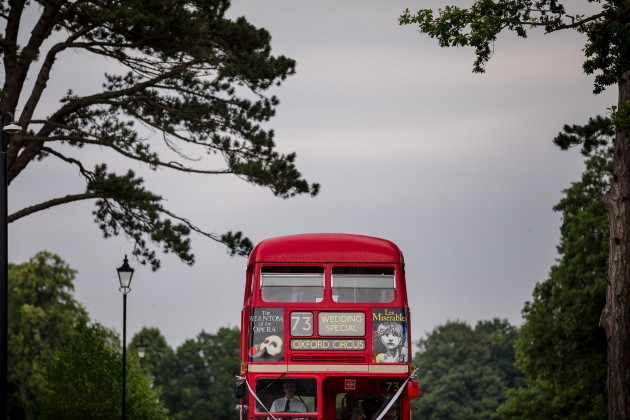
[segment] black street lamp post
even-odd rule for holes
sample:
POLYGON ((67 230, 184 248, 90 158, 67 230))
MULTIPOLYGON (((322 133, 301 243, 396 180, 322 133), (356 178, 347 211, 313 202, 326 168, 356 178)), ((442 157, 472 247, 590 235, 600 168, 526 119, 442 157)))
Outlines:
POLYGON ((2 250, 0 263, 2 272, 2 284, 0 287, 0 304, 2 307, 0 310, 0 327, 2 330, 1 344, 0 367, 3 384, 3 390, 0 394, 2 399, 2 408, 4 411, 4 417, 8 416, 8 397, 7 393, 8 385, 8 169, 7 144, 5 144, 4 133, 15 133, 21 131, 22 128, 14 123, 14 118, 13 113, 7 112, 2 117, 0 121, 2 128, 0 131, 0 169, 1 185, 2 191, 0 195, 2 202, 0 205, 0 216, 1 224, 0 238, 2 250), (4 122, 7 118, 9 123, 5 126, 4 122))
POLYGON ((122 349, 123 353, 122 374, 122 419, 126 419, 126 301, 127 295, 131 290, 130 286, 134 271, 134 269, 129 266, 127 257, 125 254, 123 265, 117 269, 120 285, 120 290, 123 295, 123 340, 122 349))

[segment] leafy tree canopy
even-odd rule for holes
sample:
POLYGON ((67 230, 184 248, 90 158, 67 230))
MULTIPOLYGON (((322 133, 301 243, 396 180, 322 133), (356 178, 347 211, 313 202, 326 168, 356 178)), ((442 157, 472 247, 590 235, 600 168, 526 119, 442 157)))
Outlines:
MULTIPOLYGON (((535 417, 607 419, 606 374, 606 336, 598 324, 604 304, 608 269, 608 223, 606 210, 601 199, 610 186, 611 150, 609 146, 595 148, 586 162, 586 168, 580 180, 564 191, 564 198, 553 208, 562 214, 561 237, 558 249, 560 260, 552 268, 548 279, 535 287, 532 301, 527 303, 523 310, 524 323, 517 340, 517 362, 526 376, 527 387, 511 390, 507 402, 501 408, 502 417, 527 419, 535 417)), ((610 130, 610 119, 596 117, 587 127, 567 126, 557 140, 576 135, 592 137, 599 129, 610 130)), ((610 144, 612 135, 598 137, 604 144, 610 144)), ((579 143, 588 145, 588 140, 579 143)))
POLYGON ((156 384, 164 389, 163 400, 175 419, 206 418, 210 412, 214 419, 225 420, 233 419, 236 415, 235 407, 236 403, 233 386, 235 376, 240 373, 240 361, 239 352, 240 332, 239 328, 220 328, 215 335, 202 332, 193 340, 187 340, 178 348, 173 356, 165 359, 161 365, 155 377, 156 384))
POLYGON ((495 319, 491 321, 480 321, 473 330, 466 322, 452 321, 436 328, 425 338, 418 341, 419 350, 414 359, 414 364, 419 370, 419 378, 421 386, 421 398, 415 404, 414 413, 417 412, 419 417, 426 419, 489 419, 504 400, 504 388, 519 386, 522 382, 522 375, 514 365, 514 340, 518 331, 506 321, 495 319))
MULTIPOLYGON (((10 265, 9 332, 9 417, 17 418, 120 418, 121 402, 121 341, 115 333, 97 324, 90 324, 86 310, 73 299, 73 281, 76 274, 59 256, 41 251, 26 263, 10 265)), ((213 413, 213 418, 233 419, 235 414, 235 401, 233 391, 234 378, 240 371, 239 345, 240 333, 239 328, 220 328, 215 335, 202 332, 193 340, 188 340, 174 352, 157 327, 143 327, 127 345, 127 413, 130 419, 166 418, 170 407, 169 418, 207 418, 209 413, 213 413), (141 338, 148 347, 141 367, 136 348, 141 338)))
POLYGON ((45 366, 56 352, 75 335, 75 325, 87 319, 87 312, 73 297, 73 283, 76 273, 59 256, 46 252, 40 252, 26 263, 9 265, 9 284, 8 309, 9 331, 8 354, 9 414, 11 418, 37 418, 41 412, 41 400, 47 391, 44 375, 45 366))
POLYGON ((155 377, 159 371, 159 367, 164 360, 169 360, 173 355, 173 350, 168 344, 165 338, 157 327, 145 327, 138 331, 134 336, 128 345, 128 353, 137 353, 137 347, 141 339, 146 347, 145 357, 142 363, 144 368, 151 376, 155 377))
POLYGON ((8 178, 14 180, 35 160, 52 159, 73 166, 86 182, 85 190, 33 204, 8 216, 10 222, 47 208, 80 200, 95 200, 94 218, 105 237, 123 234, 135 243, 133 254, 143 263, 150 263, 153 269, 159 268, 159 260, 151 245, 176 254, 186 263, 194 264, 188 235, 193 231, 227 245, 231 254, 247 255, 253 244, 239 231, 219 235, 207 232, 163 206, 163 197, 145 188, 143 179, 130 170, 125 173, 112 172, 106 160, 91 167, 77 153, 79 148, 111 151, 133 162, 139 162, 154 170, 162 169, 197 174, 232 174, 250 183, 268 188, 278 197, 286 198, 301 194, 317 195, 320 185, 307 183, 295 166, 295 153, 281 154, 275 150, 274 131, 264 127, 274 114, 278 98, 264 94, 271 87, 279 84, 295 71, 295 62, 287 57, 271 55, 270 35, 266 30, 254 27, 243 18, 232 20, 225 18, 230 0, 123 0, 102 2, 97 0, 18 0, 0 3, 0 16, 4 23, 4 32, 0 39, 5 77, 0 108, 2 116, 21 105, 19 120, 24 132, 9 137, 7 148, 8 178), (90 55, 118 63, 121 72, 105 74, 101 91, 85 94, 74 92, 73 83, 82 73, 67 78, 67 92, 56 109, 48 116, 38 114, 55 62, 72 56, 70 52, 90 55))
MULTIPOLYGON (((92 418, 109 419, 120 418, 122 411, 122 379, 121 375, 122 357, 118 346, 114 348, 110 339, 110 332, 98 325, 81 325, 77 325, 77 335, 61 349, 47 369, 47 382, 51 391, 42 418, 92 418)), ((127 361, 126 409, 127 419, 166 419, 168 411, 159 401, 157 392, 152 386, 150 378, 140 371, 137 358, 130 357, 127 361)))
POLYGON ((601 3, 601 10, 591 15, 580 14, 579 10, 583 8, 584 3, 572 2, 567 7, 559 0, 477 0, 469 7, 448 6, 435 12, 430 9, 423 9, 414 14, 407 9, 399 18, 400 25, 417 24, 422 32, 437 40, 442 47, 461 46, 469 46, 475 49, 476 58, 473 68, 474 72, 485 72, 485 66, 494 52, 493 47, 499 33, 505 30, 514 31, 519 37, 526 38, 528 29, 541 27, 547 33, 561 30, 572 29, 587 35, 587 42, 584 50, 586 59, 583 66, 584 70, 587 74, 596 74, 594 91, 599 93, 607 86, 617 84, 623 74, 630 66, 630 44, 626 43, 630 36, 630 28, 627 24, 629 18, 630 6, 624 0, 612 0, 602 1, 588 0, 589 3, 601 3))

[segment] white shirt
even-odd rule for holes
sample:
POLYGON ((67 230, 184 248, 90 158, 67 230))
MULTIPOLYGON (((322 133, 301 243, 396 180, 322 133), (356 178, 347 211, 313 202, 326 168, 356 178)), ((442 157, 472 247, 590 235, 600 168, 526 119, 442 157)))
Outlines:
POLYGON ((301 292, 293 292, 291 298, 291 302, 302 302, 303 300, 303 293, 301 292))
MULTIPOLYGON (((294 398, 289 400, 289 411, 305 413, 307 410, 306 405, 301 401, 294 398)), ((286 404, 287 399, 285 396, 274 401, 271 407, 270 412, 284 412, 286 404)))

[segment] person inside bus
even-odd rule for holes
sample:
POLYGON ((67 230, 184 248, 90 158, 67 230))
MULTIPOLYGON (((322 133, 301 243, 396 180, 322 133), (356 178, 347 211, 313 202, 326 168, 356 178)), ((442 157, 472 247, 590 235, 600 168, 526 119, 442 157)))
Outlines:
POLYGON ((374 416, 378 411, 380 404, 378 401, 370 398, 366 399, 365 399, 361 402, 361 406, 364 412, 364 415, 366 419, 373 419, 374 416))
POLYGON ((265 302, 277 302, 281 300, 280 297, 279 287, 273 287, 267 286, 262 288, 262 297, 265 302))
POLYGON ((295 381, 291 380, 286 380, 284 383, 283 388, 285 396, 281 398, 277 399, 273 402, 271 407, 270 412, 298 412, 303 413, 307 412, 307 408, 305 403, 295 398, 295 393, 297 389, 297 385, 295 381))
POLYGON ((382 418, 382 420, 397 420, 398 418, 397 413, 397 409, 396 405, 392 405, 382 418))
POLYGON ((347 393, 342 401, 341 407, 338 409, 337 418, 341 420, 362 420, 365 418, 363 409, 360 405, 360 401, 356 398, 355 394, 347 393))
POLYGON ((292 286, 291 291, 290 302, 301 302, 305 300, 304 297, 304 291, 298 286, 292 286))

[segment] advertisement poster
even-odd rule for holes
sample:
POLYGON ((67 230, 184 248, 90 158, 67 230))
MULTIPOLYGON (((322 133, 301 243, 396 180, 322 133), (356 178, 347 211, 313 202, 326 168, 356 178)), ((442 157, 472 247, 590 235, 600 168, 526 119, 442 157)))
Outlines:
POLYGON ((284 317, 282 308, 257 308, 252 310, 250 317, 250 343, 249 355, 250 361, 259 362, 274 362, 283 361, 284 357, 284 317))
POLYGON ((399 309, 379 308, 372 311, 372 335, 373 339, 372 354, 372 361, 378 363, 404 363, 408 361, 409 357, 409 350, 407 344, 407 328, 406 315, 404 309, 399 309))

